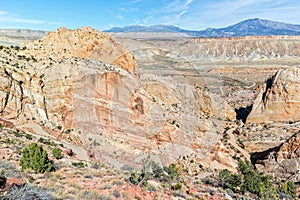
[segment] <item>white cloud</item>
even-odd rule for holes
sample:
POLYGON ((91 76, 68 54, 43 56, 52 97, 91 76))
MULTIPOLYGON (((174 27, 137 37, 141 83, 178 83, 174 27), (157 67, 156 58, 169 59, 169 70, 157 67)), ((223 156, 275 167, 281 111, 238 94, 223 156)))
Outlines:
POLYGON ((119 3, 111 12, 112 16, 123 16, 122 23, 131 24, 153 25, 158 24, 172 24, 186 29, 199 30, 205 29, 209 27, 214 28, 219 28, 228 26, 249 18, 259 18, 290 23, 300 24, 300 1, 288 0, 213 0, 209 1, 199 0, 163 0, 158 3, 150 3, 151 0, 146 1, 140 0, 123 0, 119 2, 133 3, 131 5, 127 4, 126 6, 119 3))
POLYGON ((187 6, 191 4, 194 0, 186 0, 185 6, 186 5, 187 6))
POLYGON ((148 24, 149 20, 150 20, 154 17, 152 16, 150 16, 148 17, 144 19, 143 18, 143 23, 146 24, 148 24))
POLYGON ((194 1, 194 6, 190 9, 189 16, 190 20, 186 17, 184 18, 185 22, 184 27, 190 27, 194 29, 204 29, 210 27, 215 28, 219 28, 229 26, 246 19, 253 18, 261 18, 276 21, 300 23, 300 14, 299 9, 300 5, 300 1, 286 0, 224 0, 220 1, 213 1, 201 2, 194 1), (195 23, 195 19, 202 19, 199 22, 195 23))
POLYGON ((0 11, 0 22, 3 23, 11 23, 28 24, 42 24, 47 23, 45 24, 59 25, 60 23, 48 21, 39 20, 31 19, 27 19, 21 18, 15 15, 13 15, 6 11, 0 11))
POLYGON ((144 0, 131 0, 133 1, 129 1, 121 3, 119 4, 121 5, 130 5, 139 3, 143 1, 144 0))
POLYGON ((124 16, 120 14, 116 15, 115 14, 115 18, 120 19, 118 20, 123 20, 124 18, 124 16))
POLYGON ((183 11, 176 15, 176 19, 179 19, 188 11, 184 10, 183 11))
POLYGON ((181 19, 181 18, 184 14, 188 13, 188 12, 190 8, 190 4, 193 3, 194 0, 173 0, 163 8, 163 13, 164 11, 167 15, 171 15, 175 16, 176 21, 177 20, 181 19))

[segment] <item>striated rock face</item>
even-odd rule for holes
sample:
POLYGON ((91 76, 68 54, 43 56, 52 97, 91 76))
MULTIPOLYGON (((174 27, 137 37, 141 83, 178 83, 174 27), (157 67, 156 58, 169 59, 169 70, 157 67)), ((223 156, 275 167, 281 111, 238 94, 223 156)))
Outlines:
POLYGON ((300 132, 294 134, 291 138, 279 146, 271 149, 264 152, 252 154, 252 158, 255 162, 257 168, 261 171, 268 174, 281 179, 287 179, 296 182, 300 182, 300 132))
POLYGON ((272 77, 268 80, 258 96, 248 117, 246 122, 259 123, 266 123, 282 121, 285 122, 292 121, 296 121, 300 120, 300 112, 299 114, 300 106, 300 70, 296 68, 291 68, 293 69, 280 70, 272 77))
MULTIPOLYGON (((35 119, 39 122, 51 122, 52 126, 57 125, 67 128, 74 128, 74 92, 77 83, 81 81, 82 77, 88 78, 88 74, 100 74, 97 78, 106 80, 102 73, 107 72, 110 74, 111 79, 120 77, 120 73, 110 73, 115 70, 116 66, 105 64, 99 61, 111 62, 119 66, 120 70, 129 71, 124 73, 135 76, 137 75, 137 66, 133 56, 129 53, 109 35, 94 30, 86 27, 74 31, 68 30, 63 28, 51 33, 46 37, 33 43, 27 45, 25 50, 20 50, 12 48, 6 48, 2 49, 1 82, 0 81, 1 95, 1 103, 0 107, 3 118, 8 120, 15 119, 19 122, 35 119), (86 58, 90 58, 96 61, 88 60, 86 58)), ((96 81, 94 77, 92 84, 87 86, 95 87, 96 81)), ((137 87, 139 85, 137 77, 133 78, 137 87)), ((109 94, 105 97, 110 100, 109 94)))
MULTIPOLYGON (((165 80, 158 80, 155 76, 146 84, 141 84, 134 56, 125 49, 109 35, 86 27, 76 30, 68 30, 63 28, 51 33, 46 37, 27 45, 25 49, 7 48, 0 50, 0 108, 2 120, 13 121, 16 125, 41 124, 55 131, 71 132, 71 136, 80 137, 82 143, 92 152, 96 159, 106 161, 119 168, 126 164, 134 165, 150 154, 154 158, 164 163, 169 163, 184 155, 196 154, 199 158, 205 157, 216 144, 219 137, 214 128, 204 116, 211 115, 213 101, 208 94, 196 88, 190 84, 169 78, 165 80)), ((209 160, 203 165, 209 165, 209 160)))
POLYGON ((45 31, 34 30, 22 29, 0 29, 0 44, 2 45, 6 45, 10 46, 11 45, 16 46, 21 45, 21 46, 28 42, 36 40, 47 35, 47 32, 45 31))
POLYGON ((291 58, 300 56, 300 52, 298 48, 300 41, 300 36, 249 36, 248 37, 226 38, 206 38, 194 39, 193 42, 188 42, 178 48, 176 52, 181 56, 191 59, 205 61, 212 60, 214 61, 231 60, 235 61, 244 60, 271 59, 278 58, 291 58))

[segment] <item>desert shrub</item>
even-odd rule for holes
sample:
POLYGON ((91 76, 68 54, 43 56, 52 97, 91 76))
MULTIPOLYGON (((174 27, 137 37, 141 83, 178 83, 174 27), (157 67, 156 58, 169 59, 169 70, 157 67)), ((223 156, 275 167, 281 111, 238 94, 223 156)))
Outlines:
POLYGON ((68 129, 64 132, 67 134, 71 133, 71 131, 72 130, 68 129))
POLYGON ((9 144, 14 144, 17 142, 13 139, 7 138, 4 140, 4 143, 9 144))
POLYGON ((71 164, 75 167, 79 168, 83 168, 87 165, 85 164, 84 163, 80 161, 81 162, 74 162, 71 164))
POLYGON ((146 186, 149 184, 147 182, 150 178, 158 180, 162 178, 163 174, 163 169, 156 163, 148 158, 143 160, 143 167, 141 171, 142 172, 132 172, 128 180, 129 180, 129 182, 135 185, 146 186))
POLYGON ((49 172, 53 170, 53 165, 50 161, 47 153, 43 148, 43 147, 38 145, 35 143, 31 143, 29 146, 24 148, 21 153, 22 155, 20 162, 20 165, 23 170, 27 169, 31 169, 35 171, 40 173, 49 172))
POLYGON ((135 185, 146 186, 148 185, 149 175, 148 175, 145 173, 144 172, 140 173, 136 172, 132 172, 129 178, 129 182, 135 185))
POLYGON ((13 187, 9 192, 5 194, 5 196, 0 199, 11 200, 12 200, 21 199, 19 200, 25 199, 23 200, 32 199, 51 200, 54 199, 51 194, 51 191, 38 187, 27 184, 23 185, 25 186, 19 187, 13 187))
POLYGON ((17 170, 15 166, 8 162, 2 159, 0 159, 0 175, 7 177, 21 177, 20 175, 20 171, 17 170))
POLYGON ((143 187, 148 185, 148 180, 153 179, 160 182, 169 184, 167 185, 172 187, 170 188, 174 190, 174 186, 176 186, 176 191, 178 188, 177 186, 181 185, 182 186, 183 181, 180 170, 179 169, 175 164, 171 164, 168 166, 163 168, 158 164, 155 162, 148 159, 143 160, 143 167, 141 171, 142 172, 132 172, 129 178, 128 179, 129 182, 135 185, 143 186, 143 187))
POLYGON ((262 191, 260 187, 264 188, 270 188, 271 185, 273 185, 273 183, 271 183, 271 179, 269 176, 265 176, 259 173, 250 162, 244 162, 241 160, 239 160, 238 167, 240 173, 241 173, 243 177, 243 181, 241 186, 241 190, 244 194, 244 192, 248 192, 259 195, 259 194, 262 195, 261 193, 262 191))
POLYGON ((253 165, 249 162, 244 162, 241 160, 239 160, 238 167, 239 174, 233 174, 227 170, 222 170, 219 174, 219 185, 224 188, 228 188, 234 191, 239 191, 239 190, 243 193, 249 192, 256 195, 261 199, 278 199, 279 193, 283 193, 294 198, 296 197, 296 188, 295 184, 291 182, 287 182, 279 184, 275 183, 270 176, 264 175, 257 171, 253 165))
POLYGON ((32 135, 28 134, 26 134, 25 137, 26 139, 31 140, 33 139, 32 135))
POLYGON ((280 185, 279 189, 280 193, 286 194, 287 195, 295 199, 296 199, 296 191, 297 187, 296 187, 295 183, 289 181, 285 181, 287 182, 280 183, 280 185))
POLYGON ((15 137, 22 137, 23 136, 20 132, 19 130, 11 132, 13 133, 15 137))
POLYGON ((121 195, 119 191, 115 189, 115 191, 114 189, 112 193, 115 198, 117 198, 121 197, 121 195))
POLYGON ((279 199, 277 198, 278 194, 277 190, 274 185, 271 181, 265 180, 267 181, 260 182, 259 185, 259 195, 260 199, 279 199))
POLYGON ((46 145, 52 146, 56 146, 56 143, 52 141, 49 139, 45 139, 41 137, 40 137, 38 141, 40 143, 42 143, 46 145))
POLYGON ((173 190, 181 190, 182 188, 182 184, 179 182, 178 182, 170 188, 173 190))
POLYGON ((229 188, 235 191, 236 191, 239 186, 241 185, 242 181, 242 179, 240 175, 236 174, 232 174, 229 170, 225 169, 219 173, 219 185, 224 188, 229 188))
POLYGON ((180 171, 178 167, 174 164, 170 164, 169 166, 165 167, 164 166, 164 171, 167 173, 168 179, 173 180, 174 180, 179 177, 180 177, 180 171))
POLYGON ((62 150, 58 148, 54 148, 52 151, 52 156, 53 154, 54 158, 59 159, 63 158, 62 151, 62 150))
POLYGON ((120 186, 124 184, 123 181, 117 180, 115 180, 111 183, 114 185, 120 186))

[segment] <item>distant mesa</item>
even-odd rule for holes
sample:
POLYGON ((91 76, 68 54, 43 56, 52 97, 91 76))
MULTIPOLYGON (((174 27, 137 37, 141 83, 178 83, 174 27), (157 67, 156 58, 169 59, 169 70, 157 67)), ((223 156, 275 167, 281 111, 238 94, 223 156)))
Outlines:
POLYGON ((37 30, 23 29, 0 29, 0 36, 4 36, 19 37, 25 37, 38 38, 46 36, 48 32, 46 31, 37 30))
POLYGON ((147 33, 152 32, 156 32, 161 33, 165 32, 172 33, 178 33, 185 34, 190 37, 229 37, 252 36, 261 36, 284 35, 300 35, 300 25, 289 24, 281 22, 277 22, 269 20, 254 18, 256 19, 249 19, 245 20, 233 25, 223 28, 209 28, 205 30, 198 31, 188 30, 182 29, 178 27, 170 25, 141 26, 137 25, 121 27, 114 27, 108 30, 103 31, 105 32, 118 33, 132 33, 143 32, 147 33))

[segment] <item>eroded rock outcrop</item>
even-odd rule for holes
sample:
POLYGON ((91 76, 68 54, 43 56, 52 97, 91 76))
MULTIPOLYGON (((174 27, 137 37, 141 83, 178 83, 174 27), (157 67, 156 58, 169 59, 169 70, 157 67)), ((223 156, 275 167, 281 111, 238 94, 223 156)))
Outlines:
POLYGON ((125 49, 109 34, 97 31, 89 27, 84 27, 74 30, 70 30, 65 28, 61 28, 54 32, 50 32, 47 36, 26 46, 30 52, 30 54, 37 58, 44 58, 56 60, 61 60, 67 58, 76 57, 83 58, 87 58, 103 62, 109 64, 114 64, 118 65, 134 74, 137 74, 137 65, 134 58, 132 53, 129 52, 125 49))
POLYGON ((256 153, 252 155, 252 159, 255 163, 257 168, 262 172, 266 173, 280 179, 289 180, 295 182, 300 182, 300 133, 294 134, 290 139, 283 143, 279 146, 271 149, 264 152, 256 153))
POLYGON ((46 37, 27 45, 26 49, 6 48, 1 52, 0 103, 2 118, 13 122, 17 125, 32 123, 40 124, 54 130, 70 133, 70 141, 75 136, 80 138, 85 147, 90 149, 96 159, 106 161, 119 168, 126 164, 132 164, 139 161, 149 154, 165 163, 171 162, 183 155, 195 154, 200 158, 206 156, 215 145, 219 137, 211 124, 203 115, 210 115, 211 105, 204 105, 212 102, 208 94, 203 94, 192 85, 172 79, 158 80, 156 76, 146 84, 142 86, 134 56, 109 35, 86 27, 76 30, 68 30, 63 28, 51 33, 46 37))
POLYGON ((183 45, 176 50, 180 56, 186 57, 190 59, 200 60, 205 61, 210 60, 214 61, 231 60, 235 61, 244 60, 270 59, 285 58, 295 58, 300 55, 298 48, 300 41, 300 36, 248 36, 246 37, 220 38, 202 38, 196 39, 183 45))
POLYGON ((296 68, 291 68, 293 69, 279 70, 272 78, 268 79, 265 85, 262 89, 255 102, 254 103, 252 110, 247 118, 247 122, 257 123, 284 122, 295 121, 299 121, 300 119, 300 70, 296 68))

